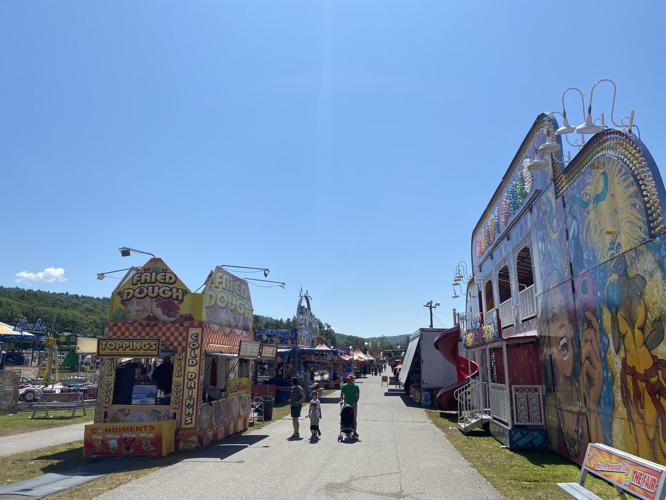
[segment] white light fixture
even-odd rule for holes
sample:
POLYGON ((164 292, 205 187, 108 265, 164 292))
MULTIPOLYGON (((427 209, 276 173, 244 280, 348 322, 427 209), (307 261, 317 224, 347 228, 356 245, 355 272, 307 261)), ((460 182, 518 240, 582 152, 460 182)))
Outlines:
POLYGON ((583 124, 579 125, 574 129, 577 134, 585 135, 589 134, 593 135, 602 132, 603 128, 594 124, 593 121, 591 111, 591 105, 588 109, 588 112, 586 116, 583 124))
POLYGON ((574 132, 575 128, 570 125, 566 116, 566 114, 563 114, 563 123, 561 127, 556 130, 555 134, 558 135, 568 134, 574 132))
POLYGON ((548 165, 548 162, 544 159, 533 159, 535 160, 530 160, 528 165, 527 166, 530 170, 540 169, 548 165))
POLYGON ((538 147, 538 151, 544 153, 554 153, 560 150, 561 146, 556 142, 554 141, 551 133, 548 133, 547 139, 545 143, 544 143, 538 147))

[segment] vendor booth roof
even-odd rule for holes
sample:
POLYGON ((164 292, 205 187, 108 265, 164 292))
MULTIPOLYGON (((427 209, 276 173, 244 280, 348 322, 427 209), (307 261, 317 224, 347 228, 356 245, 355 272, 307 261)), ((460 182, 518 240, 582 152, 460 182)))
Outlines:
POLYGON ((405 384, 408 375, 410 370, 417 347, 420 341, 420 335, 419 337, 413 338, 410 342, 406 353, 403 362, 403 366, 399 374, 399 379, 402 384, 405 384))
POLYGON ((320 350, 327 350, 331 348, 326 344, 327 343, 322 342, 315 347, 315 349, 320 350))
POLYGON ((28 332, 23 332, 15 331, 11 325, 1 322, 0 323, 0 341, 7 341, 11 340, 14 341, 23 339, 26 340, 30 340, 35 336, 28 332))

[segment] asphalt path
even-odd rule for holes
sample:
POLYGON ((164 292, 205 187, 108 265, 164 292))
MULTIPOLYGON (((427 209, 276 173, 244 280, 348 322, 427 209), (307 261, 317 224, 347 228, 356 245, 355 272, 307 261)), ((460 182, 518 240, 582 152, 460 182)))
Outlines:
POLYGON ((81 423, 30 432, 8 436, 0 437, 0 456, 7 456, 15 454, 76 441, 82 441, 84 433, 84 426, 93 421, 81 423))
POLYGON ((474 469, 465 461, 444 436, 429 420, 424 410, 406 405, 406 397, 381 386, 379 376, 358 380, 361 389, 358 429, 360 440, 354 443, 338 443, 339 423, 339 406, 334 398, 324 398, 322 406, 321 439, 317 444, 308 442, 309 424, 307 418, 301 418, 301 434, 305 439, 294 441, 288 439, 292 431, 290 418, 284 418, 258 430, 220 442, 201 451, 194 456, 106 493, 101 498, 110 499, 253 498, 377 498, 400 499, 404 498, 471 499, 501 498, 499 493, 474 469))

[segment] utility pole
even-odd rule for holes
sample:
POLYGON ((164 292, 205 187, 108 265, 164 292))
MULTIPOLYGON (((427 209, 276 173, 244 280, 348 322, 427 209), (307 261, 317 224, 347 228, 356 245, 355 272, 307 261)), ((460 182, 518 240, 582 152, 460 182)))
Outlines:
POLYGON ((425 304, 423 306, 429 309, 430 321, 430 328, 433 328, 433 309, 437 308, 441 304, 437 303, 433 303, 433 300, 431 300, 425 304))

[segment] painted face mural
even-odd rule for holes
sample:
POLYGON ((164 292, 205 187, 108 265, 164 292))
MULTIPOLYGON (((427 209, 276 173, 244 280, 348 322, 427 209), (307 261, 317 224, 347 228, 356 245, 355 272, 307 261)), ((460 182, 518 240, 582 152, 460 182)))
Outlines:
POLYGON ((647 211, 645 198, 652 188, 664 191, 655 166, 648 169, 635 151, 623 156, 622 147, 639 148, 634 140, 623 136, 610 145, 598 141, 598 151, 590 147, 590 161, 556 197, 547 190, 537 205, 535 232, 542 292, 539 328, 542 335, 542 358, 547 381, 547 408, 552 412, 548 420, 551 445, 578 462, 588 442, 603 442, 650 460, 666 464, 666 346, 664 342, 664 316, 666 312, 666 238, 663 233, 651 236, 648 213, 662 212, 659 204, 647 211), (558 225, 561 213, 566 215, 566 234, 558 225), (573 273, 573 287, 569 277, 569 262, 573 273))

